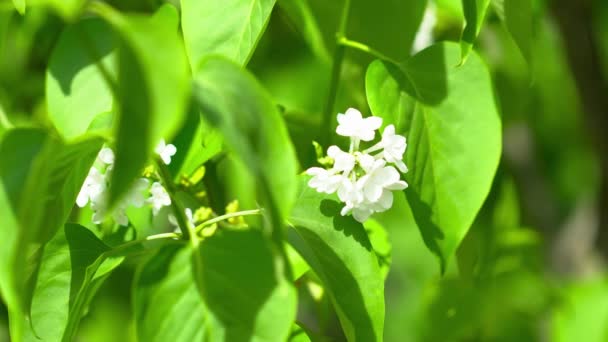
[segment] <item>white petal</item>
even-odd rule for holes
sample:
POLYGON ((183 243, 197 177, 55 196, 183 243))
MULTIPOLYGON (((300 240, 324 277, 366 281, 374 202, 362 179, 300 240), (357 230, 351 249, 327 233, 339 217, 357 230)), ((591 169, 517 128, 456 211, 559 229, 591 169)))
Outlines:
POLYGON ((164 151, 166 144, 164 139, 161 139, 157 145, 155 149, 155 152, 160 155, 164 151))
POLYGON ((400 172, 405 173, 409 172, 408 171, 408 169, 404 162, 401 160, 397 160, 393 162, 396 164, 394 165, 396 165, 400 172))
POLYGON ((395 135, 395 128, 393 124, 389 124, 391 125, 386 126, 384 130, 382 135, 383 137, 383 139, 391 137, 395 135))
POLYGON ((121 226, 128 226, 129 222, 128 218, 125 212, 124 213, 124 209, 118 209, 118 207, 113 215, 115 222, 121 226))
POLYGON ((89 200, 89 197, 88 186, 83 186, 83 187, 79 193, 76 200, 76 205, 77 203, 78 207, 82 208, 86 206, 89 200))
POLYGON ((393 190, 402 190, 408 187, 408 185, 405 181, 401 181, 401 180, 399 181, 394 183, 386 187, 386 189, 393 190))
POLYGON ((362 154, 358 156, 359 164, 366 172, 370 172, 373 167, 375 160, 371 155, 367 154, 362 154))
POLYGON ((362 119, 362 115, 360 111, 354 108, 348 108, 345 113, 346 118, 347 118, 350 120, 358 120, 362 119))
POLYGON ((370 210, 366 208, 354 208, 352 211, 353 216, 358 222, 363 223, 369 218, 373 212, 370 210))
POLYGON ((114 153, 113 152, 110 148, 106 147, 105 147, 103 148, 102 148, 98 155, 99 160, 106 164, 113 164, 115 159, 114 153))
POLYGON ((372 184, 368 183, 364 188, 364 194, 366 199, 372 202, 376 202, 380 197, 382 195, 382 191, 383 191, 382 187, 377 185, 373 183, 372 184))
POLYGON ((382 124, 382 118, 374 116, 370 116, 372 117, 368 117, 363 120, 366 128, 370 130, 376 130, 380 128, 382 124))

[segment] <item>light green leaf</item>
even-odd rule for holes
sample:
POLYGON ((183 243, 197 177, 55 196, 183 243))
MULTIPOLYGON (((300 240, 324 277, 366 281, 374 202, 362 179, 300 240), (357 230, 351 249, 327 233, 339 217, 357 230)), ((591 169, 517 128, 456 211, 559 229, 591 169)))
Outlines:
POLYGON ((460 63, 464 63, 471 51, 474 43, 482 27, 490 0, 462 0, 462 4, 465 21, 465 26, 462 33, 461 42, 461 59, 460 63))
POLYGON ((77 19, 83 8, 86 2, 85 0, 39 0, 36 4, 44 4, 52 8, 61 16, 68 21, 73 21, 77 19))
POLYGON ((116 89, 118 100, 118 124, 116 136, 116 159, 110 191, 110 202, 114 203, 126 192, 133 181, 140 173, 161 138, 170 138, 178 131, 186 117, 186 107, 190 92, 190 75, 183 45, 178 29, 178 12, 171 4, 164 4, 153 16, 137 15, 125 15, 100 2, 96 2, 92 8, 115 29, 121 37, 123 43, 119 51, 118 66, 118 84, 116 89))
POLYGON ((533 15, 532 0, 493 0, 492 3, 499 16, 503 21, 509 33, 510 33, 523 56, 530 64, 531 61, 531 53, 534 35, 533 22, 533 15))
POLYGON ((211 340, 237 341, 282 342, 288 338, 296 313, 296 292, 291 282, 286 279, 282 268, 286 266, 273 253, 274 248, 259 230, 221 230, 211 237, 202 241, 198 253, 203 265, 197 274, 196 281, 209 310, 216 318, 222 329, 210 329, 211 340))
POLYGON ((296 181, 297 163, 294 150, 283 119, 267 93, 258 83, 255 78, 236 64, 220 57, 211 57, 204 60, 195 76, 195 84, 194 95, 204 117, 211 125, 217 127, 224 137, 224 141, 244 163, 256 178, 258 198, 263 207, 268 210, 270 215, 278 215, 278 219, 271 221, 276 229, 287 216, 293 205, 296 192, 296 181))
POLYGON ((113 98, 110 87, 106 82, 99 69, 97 64, 101 64, 114 80, 116 76, 114 47, 117 41, 110 27, 99 19, 89 18, 68 27, 62 34, 52 53, 46 75, 46 98, 49 117, 60 134, 68 140, 84 134, 97 116, 112 110, 113 98))
POLYGON ((456 68, 459 58, 459 48, 451 42, 432 46, 398 66, 387 62, 375 61, 369 66, 366 76, 366 91, 369 104, 373 114, 384 118, 384 124, 395 124, 398 131, 406 136, 409 145, 405 155, 405 161, 410 170, 405 177, 410 186, 405 192, 426 245, 439 257, 442 271, 467 232, 489 191, 499 161, 501 148, 501 126, 494 100, 489 72, 477 54, 472 54, 465 65, 456 68))
POLYGON ((241 65, 246 65, 266 27, 276 0, 233 0, 215 1, 181 0, 181 4, 183 20, 182 28, 191 67, 195 74, 205 56, 212 54, 218 54, 224 56, 241 65))
POLYGON ((319 193, 305 185, 309 178, 302 176, 300 182, 300 194, 289 220, 292 225, 288 235, 290 244, 299 252, 322 282, 334 305, 348 341, 381 341, 383 335, 384 313, 384 280, 373 248, 363 226, 350 217, 340 216, 341 205, 336 197, 319 193))
POLYGON ((560 342, 574 341, 578 340, 592 342, 598 342, 605 341, 608 337, 608 283, 605 278, 595 280, 587 280, 577 284, 572 284, 566 290, 566 297, 561 304, 554 312, 552 322, 553 340, 560 342))
POLYGON ((137 273, 133 288, 134 312, 138 341, 161 342, 170 341, 181 342, 208 341, 211 327, 216 328, 212 323, 215 319, 208 311, 197 289, 190 263, 190 250, 186 248, 178 248, 172 245, 162 249, 149 260, 137 273))
POLYGON ((12 0, 14 6, 19 13, 23 15, 24 13, 25 15, 26 5, 26 0, 12 0))
MULTIPOLYGON (((91 283, 91 279, 85 276, 88 270, 105 252, 111 250, 90 231, 85 227, 75 224, 66 224, 46 245, 43 249, 38 272, 36 278, 31 306, 31 326, 34 334, 28 336, 26 340, 58 341, 62 340, 71 341, 71 336, 67 335, 66 327, 70 325, 78 325, 68 322, 81 320, 83 306, 78 304, 83 300, 78 296, 83 296, 92 289, 96 289, 106 277, 102 276, 91 283)), ((119 263, 113 263, 111 269, 117 267, 119 263)))

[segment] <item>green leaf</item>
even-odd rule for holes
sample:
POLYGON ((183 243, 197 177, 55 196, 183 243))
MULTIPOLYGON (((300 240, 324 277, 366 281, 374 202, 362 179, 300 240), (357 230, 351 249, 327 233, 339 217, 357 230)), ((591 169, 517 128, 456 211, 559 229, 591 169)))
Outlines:
POLYGON ((72 139, 85 133, 91 124, 98 115, 111 111, 113 106, 113 96, 110 88, 99 69, 97 63, 102 64, 112 78, 116 77, 115 63, 116 55, 114 51, 116 39, 110 27, 98 18, 89 18, 68 27, 61 35, 51 55, 46 75, 46 98, 49 117, 60 134, 67 139, 72 139))
MULTIPOLYGON (((7 132, 0 143, 0 179, 2 183, 2 219, 2 229, 7 241, 2 246, 3 263, 0 269, 0 283, 11 313, 11 321, 14 338, 18 341, 22 333, 18 321, 24 320, 25 309, 30 301, 29 291, 26 287, 26 261, 35 247, 45 244, 65 222, 74 204, 77 194, 103 142, 100 138, 91 138, 68 145, 49 136, 44 131, 37 129, 15 129, 7 132)), ((34 257, 32 268, 35 269, 37 261, 34 257)))
POLYGON ((134 313, 138 340, 154 342, 175 341, 207 341, 209 336, 214 318, 208 311, 197 289, 190 264, 190 250, 186 248, 176 248, 176 246, 169 246, 162 249, 149 260, 138 272, 135 279, 133 289, 134 313))
POLYGON ((83 9, 84 5, 87 2, 84 0, 40 0, 37 4, 45 4, 53 9, 67 21, 73 21, 77 19, 83 9))
POLYGON ((477 54, 472 54, 465 65, 456 68, 459 58, 458 47, 452 43, 433 45, 400 65, 375 60, 369 67, 366 76, 366 91, 369 104, 374 115, 383 117, 385 124, 395 124, 398 131, 406 136, 409 146, 405 154, 405 161, 410 170, 406 177, 409 187, 405 192, 427 247, 439 257, 442 271, 467 232, 489 191, 499 161, 501 148, 501 126, 494 100, 489 72, 477 54))
POLYGON ((195 73, 205 56, 212 54, 218 54, 226 57, 241 65, 245 65, 251 57, 260 38, 266 27, 276 0, 235 0, 215 1, 181 0, 183 23, 182 27, 191 67, 195 73))
POLYGON ((236 64, 220 57, 209 57, 200 64, 199 72, 195 76, 195 84, 194 95, 204 117, 211 125, 217 127, 223 135, 225 144, 230 147, 256 178, 258 189, 258 197, 263 207, 269 211, 271 215, 278 215, 278 219, 273 222, 274 226, 281 223, 288 215, 293 205, 296 192, 296 181, 297 163, 294 150, 283 119, 267 93, 251 75, 236 64))
POLYGON ((523 56, 530 64, 531 61, 531 53, 534 35, 533 24, 534 15, 531 0, 494 0, 492 3, 499 16, 503 21, 509 33, 510 33, 523 56))
POLYGON ((296 292, 291 282, 285 278, 282 261, 273 254, 273 247, 260 230, 222 230, 201 242, 200 249, 197 253, 202 259, 203 266, 196 275, 196 281, 209 310, 216 318, 222 329, 210 329, 212 336, 211 340, 240 341, 285 341, 289 335, 296 313, 296 292))
POLYGON ((554 312, 552 320, 552 335, 555 341, 562 342, 579 340, 583 341, 596 342, 606 341, 608 337, 608 331, 607 327, 608 319, 608 282, 604 279, 585 280, 579 283, 570 285, 566 290, 566 298, 554 312))
MULTIPOLYGON (((36 336, 31 335, 25 340, 60 341, 70 341, 72 331, 66 331, 67 326, 78 325, 71 322, 79 321, 83 313, 82 297, 98 287, 107 276, 101 276, 94 281, 86 274, 91 272, 90 267, 94 266, 99 258, 110 249, 89 230, 82 226, 75 224, 66 224, 46 245, 43 250, 35 284, 31 306, 31 325, 36 336)), ((106 273, 120 264, 114 262, 106 273)))
POLYGON ((383 335, 384 313, 384 280, 373 248, 363 226, 350 217, 340 216, 341 205, 336 197, 319 193, 305 185, 309 177, 302 176, 300 182, 300 194, 289 220, 293 227, 288 231, 289 242, 302 256, 321 280, 335 307, 346 336, 349 341, 381 341, 383 335))
POLYGON ((186 108, 190 92, 190 75, 183 45, 178 29, 178 14, 176 8, 169 4, 162 5, 153 16, 137 15, 125 15, 98 1, 92 8, 115 29, 122 38, 122 45, 119 50, 118 63, 118 85, 116 89, 119 104, 118 109, 118 125, 116 135, 116 159, 110 191, 110 202, 114 203, 126 192, 133 181, 141 172, 160 139, 172 137, 179 129, 186 118, 186 108))
POLYGON ((465 21, 465 26, 462 33, 461 42, 461 63, 465 62, 472 49, 474 43, 481 29, 487 10, 490 0, 462 0, 462 4, 465 21))
POLYGON ((19 13, 23 15, 24 13, 25 15, 26 5, 26 0, 12 0, 14 6, 19 13))

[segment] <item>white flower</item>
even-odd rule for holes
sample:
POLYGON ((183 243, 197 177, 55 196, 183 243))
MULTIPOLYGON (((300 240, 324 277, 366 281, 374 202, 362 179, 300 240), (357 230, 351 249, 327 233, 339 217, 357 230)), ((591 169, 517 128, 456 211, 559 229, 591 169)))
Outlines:
POLYGON ((147 202, 151 204, 153 208, 153 215, 157 215, 162 207, 171 205, 171 199, 165 188, 158 182, 154 182, 151 187, 150 191, 151 195, 148 199, 147 202))
MULTIPOLYGON (((193 211, 189 208, 185 208, 184 212, 188 221, 187 224, 190 224, 194 228, 195 224, 193 216, 193 211)), ((179 231, 179 225, 176 218, 173 214, 168 214, 168 219, 170 223, 171 224, 176 227, 175 231, 179 231)))
POLYGON ((334 170, 327 170, 318 167, 309 168, 306 172, 309 175, 313 176, 308 183, 309 186, 315 189, 319 192, 326 193, 330 194, 335 192, 338 188, 341 182, 342 182, 343 176, 341 175, 334 174, 334 170))
MULTIPOLYGON (((113 220, 118 224, 122 226, 128 226, 129 222, 126 212, 127 207, 131 205, 137 207, 141 207, 145 201, 145 198, 142 192, 148 187, 148 180, 140 177, 132 186, 128 193, 123 197, 110 214, 113 220)), ((107 193, 105 183, 104 188, 97 196, 91 198, 91 208, 93 211, 92 222, 96 224, 102 223, 107 214, 107 193)))
POLYGON ((343 151, 338 147, 332 144, 327 151, 327 155, 334 160, 334 164, 333 169, 340 172, 350 172, 354 168, 355 164, 355 157, 351 154, 347 153, 343 151))
POLYGON ((382 149, 381 155, 388 163, 394 163, 401 172, 406 173, 408 170, 402 159, 407 146, 406 138, 400 135, 395 135, 395 127, 391 124, 386 127, 383 132, 381 142, 379 143, 382 149))
POLYGON ((155 151, 160 157, 167 166, 171 163, 171 158, 176 152, 176 147, 172 144, 166 144, 163 138, 161 140, 155 149, 155 151))
POLYGON ((92 202, 97 200, 106 188, 106 180, 103 174, 102 175, 96 167, 92 167, 89 172, 79 193, 76 200, 76 204, 81 208, 87 205, 90 200, 92 202))
POLYGON ((149 181, 144 178, 140 178, 134 182, 122 201, 127 205, 132 205, 137 208, 142 207, 146 200, 146 198, 143 192, 147 189, 149 185, 149 181))
POLYGON ((395 134, 395 125, 388 125, 383 132, 380 142, 361 152, 359 150, 359 141, 370 141, 374 139, 375 131, 380 128, 382 121, 380 117, 370 117, 364 119, 359 111, 351 108, 344 114, 338 114, 338 126, 336 132, 341 135, 350 137, 350 148, 348 153, 343 151, 337 146, 330 146, 327 151, 327 155, 333 160, 333 166, 328 170, 317 167, 310 168, 305 172, 311 176, 308 185, 320 192, 330 194, 336 192, 340 201, 345 204, 340 213, 344 216, 350 214, 359 222, 365 222, 373 213, 387 211, 393 204, 393 191, 407 189, 407 183, 400 179, 400 174, 395 167, 386 163, 392 163, 403 172, 407 172, 407 168, 402 160, 407 146, 405 137, 395 134))
POLYGON ((336 130, 337 134, 358 140, 369 141, 374 140, 375 132, 382 124, 382 119, 374 116, 366 118, 363 118, 360 112, 354 108, 350 108, 343 114, 338 114, 337 118, 339 124, 336 130))
POLYGON ((110 165, 114 163, 115 157, 113 152, 110 148, 106 147, 102 148, 97 157, 97 160, 103 163, 103 164, 110 165))

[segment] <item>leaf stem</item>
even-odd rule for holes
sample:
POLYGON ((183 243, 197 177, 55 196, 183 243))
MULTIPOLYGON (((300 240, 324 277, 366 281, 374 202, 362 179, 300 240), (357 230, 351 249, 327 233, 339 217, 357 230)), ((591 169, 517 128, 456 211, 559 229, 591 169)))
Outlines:
POLYGON ((133 246, 139 245, 149 241, 159 240, 172 239, 172 240, 180 238, 181 234, 171 232, 169 233, 164 233, 148 236, 142 239, 127 242, 116 247, 115 247, 106 253, 110 254, 114 254, 118 252, 123 251, 133 246))
POLYGON ((171 199, 171 205, 173 209, 173 213, 177 221, 180 230, 184 239, 191 240, 194 247, 198 246, 198 241, 194 227, 189 222, 185 214, 185 209, 177 199, 176 192, 177 190, 167 167, 161 160, 157 159, 157 165, 160 177, 171 199))
POLYGON ((204 228, 218 222, 229 219, 234 217, 254 215, 258 215, 262 213, 262 209, 254 209, 252 210, 248 210, 231 213, 215 217, 202 223, 195 228, 195 230, 197 233, 204 228))
POLYGON ((375 57, 398 65, 399 62, 391 58, 369 46, 360 42, 354 41, 344 37, 344 36, 338 39, 338 44, 345 47, 349 47, 366 53, 375 57))
POLYGON ((322 133, 321 140, 322 144, 326 146, 330 144, 331 140, 332 122, 332 118, 339 85, 343 61, 345 53, 345 46, 339 43, 341 39, 345 36, 351 4, 351 0, 345 0, 345 1, 342 11, 341 18, 338 30, 336 33, 336 43, 333 58, 329 91, 326 105, 322 121, 322 133))

